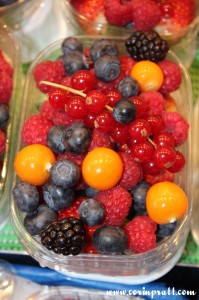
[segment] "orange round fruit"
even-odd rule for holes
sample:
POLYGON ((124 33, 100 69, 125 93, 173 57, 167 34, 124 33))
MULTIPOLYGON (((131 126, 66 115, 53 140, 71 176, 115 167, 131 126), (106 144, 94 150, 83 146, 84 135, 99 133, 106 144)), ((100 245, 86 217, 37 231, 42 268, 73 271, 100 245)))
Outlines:
POLYGON ((162 71, 160 67, 155 63, 150 61, 142 60, 144 61, 137 62, 133 67, 130 72, 130 76, 136 80, 138 82, 139 86, 141 92, 150 91, 156 91, 160 89, 162 85, 164 80, 164 76, 162 71))
POLYGON ((82 174, 85 181, 89 186, 97 190, 106 190, 111 188, 115 186, 119 181, 123 173, 123 163, 119 155, 112 149, 103 147, 99 147, 89 152, 86 156, 83 162, 82 167, 82 174))
POLYGON ((174 222, 180 220, 184 216, 188 206, 188 200, 186 195, 184 191, 176 184, 172 182, 164 181, 166 182, 160 182, 152 185, 148 191, 146 198, 146 206, 148 214, 151 219, 158 224, 166 224, 174 222))
POLYGON ((54 153, 46 146, 39 144, 33 144, 25 147, 16 155, 14 163, 14 167, 17 174, 21 180, 35 185, 38 186, 43 185, 49 178, 49 171, 52 165, 56 160, 54 153))

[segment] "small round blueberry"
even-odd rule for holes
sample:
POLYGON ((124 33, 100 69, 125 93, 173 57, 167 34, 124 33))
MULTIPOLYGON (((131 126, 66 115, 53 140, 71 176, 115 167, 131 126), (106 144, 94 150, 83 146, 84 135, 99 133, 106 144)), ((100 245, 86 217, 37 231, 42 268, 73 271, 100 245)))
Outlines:
POLYGON ((97 200, 92 198, 90 198, 85 200, 79 205, 78 212, 80 218, 85 224, 89 226, 93 226, 101 224, 105 215, 105 210, 103 204, 97 200))

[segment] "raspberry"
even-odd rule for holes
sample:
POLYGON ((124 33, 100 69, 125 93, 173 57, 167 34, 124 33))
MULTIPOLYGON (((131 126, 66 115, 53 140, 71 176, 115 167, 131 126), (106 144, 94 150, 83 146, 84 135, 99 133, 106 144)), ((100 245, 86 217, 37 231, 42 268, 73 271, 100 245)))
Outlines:
POLYGON ((105 219, 103 223, 103 225, 110 225, 121 226, 123 223, 129 212, 132 202, 132 198, 130 194, 127 190, 120 186, 115 187, 105 191, 101 191, 96 194, 94 198, 103 203, 103 204, 105 208, 105 219))
POLYGON ((153 29, 160 21, 161 17, 161 12, 158 6, 154 1, 150 0, 133 0, 132 3, 132 14, 134 25, 134 29, 142 30, 144 31, 153 29))
POLYGON ((79 205, 87 198, 83 197, 78 197, 80 198, 77 198, 73 204, 69 207, 58 212, 58 220, 60 220, 64 218, 73 217, 79 218, 78 211, 79 205))
POLYGON ((114 81, 110 82, 105 82, 98 80, 97 82, 97 86, 96 90, 97 89, 103 92, 107 92, 113 90, 111 89, 117 88, 118 85, 120 81, 124 78, 124 74, 122 74, 118 76, 114 81))
POLYGON ((155 248, 156 244, 156 237, 155 233, 157 226, 157 224, 152 221, 148 216, 137 216, 131 221, 126 225, 124 227, 125 230, 128 238, 128 248, 132 251, 136 253, 140 253, 148 251, 155 248))
POLYGON ((53 123, 54 121, 56 110, 53 108, 48 100, 47 100, 43 102, 40 109, 40 114, 42 117, 47 119, 53 123))
POLYGON ((131 69, 132 69, 136 62, 134 59, 125 55, 120 55, 119 57, 121 65, 121 73, 125 75, 125 76, 129 76, 130 74, 131 69))
POLYGON ((41 144, 46 145, 47 135, 49 131, 53 125, 50 121, 44 118, 40 115, 33 115, 27 120, 26 120, 23 126, 22 131, 22 142, 27 145, 34 144, 41 144))
POLYGON ((146 103, 149 108, 148 115, 162 115, 166 110, 166 102, 164 98, 160 92, 154 91, 146 91, 148 92, 143 92, 140 94, 140 98, 146 103))
POLYGON ((6 147, 6 137, 4 132, 0 129, 0 155, 4 154, 6 147))
POLYGON ((136 184, 142 180, 143 174, 142 168, 140 164, 135 161, 130 153, 122 152, 119 153, 119 154, 123 162, 124 168, 122 177, 119 183, 122 187, 128 190, 132 189, 136 184))
POLYGON ((68 126, 74 123, 78 122, 82 122, 82 119, 75 119, 69 116, 67 112, 63 111, 59 111, 55 112, 54 120, 52 121, 54 121, 54 125, 59 125, 68 126))
POLYGON ((2 72, 6 72, 11 78, 13 75, 13 69, 9 63, 4 59, 0 57, 0 73, 2 72))
POLYGON ((171 133, 173 135, 175 143, 175 146, 178 146, 184 143, 187 139, 188 135, 189 125, 188 123, 179 112, 165 112, 162 117, 163 117, 163 120, 166 131, 171 133))
POLYGON ((110 139, 110 137, 107 133, 100 130, 96 128, 94 128, 92 132, 92 139, 91 144, 89 148, 88 152, 96 148, 100 147, 113 148, 113 145, 110 139))
POLYGON ((179 87, 181 83, 182 79, 181 71, 179 65, 176 63, 166 59, 162 61, 158 63, 158 64, 162 71, 164 75, 164 79, 163 84, 160 89, 159 91, 166 94, 171 93, 177 90, 179 87))
POLYGON ((105 0, 104 5, 104 14, 107 21, 112 24, 118 26, 124 26, 132 22, 132 8, 131 1, 121 2, 123 1, 117 0, 105 0))
POLYGON ((93 245, 92 242, 92 237, 96 229, 100 227, 101 226, 85 226, 86 232, 86 245, 82 251, 84 253, 97 254, 99 253, 93 245))
POLYGON ((80 167, 81 167, 81 166, 86 154, 75 154, 67 152, 68 153, 60 154, 57 159, 59 160, 63 159, 66 160, 70 160, 74 162, 80 167))
POLYGON ((13 85, 13 81, 9 74, 5 72, 0 72, 0 103, 8 104, 10 100, 12 95, 13 85))
POLYGON ((42 92, 44 93, 48 93, 53 87, 42 84, 40 84, 40 81, 44 80, 56 83, 60 83, 63 78, 64 78, 65 74, 63 63, 61 60, 56 60, 58 61, 47 61, 39 63, 35 68, 33 73, 35 81, 36 81, 37 88, 42 92))

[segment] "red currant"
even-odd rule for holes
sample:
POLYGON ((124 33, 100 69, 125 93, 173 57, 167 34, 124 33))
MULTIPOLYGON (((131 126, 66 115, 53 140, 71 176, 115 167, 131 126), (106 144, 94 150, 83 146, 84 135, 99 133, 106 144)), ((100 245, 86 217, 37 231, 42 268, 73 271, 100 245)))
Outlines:
POLYGON ((162 131, 164 129, 164 125, 163 121, 161 117, 157 115, 150 115, 146 117, 143 119, 147 120, 147 123, 148 121, 151 127, 151 135, 155 135, 162 131))
POLYGON ((176 159, 176 153, 174 149, 172 147, 168 146, 160 146, 156 148, 153 155, 153 159, 157 166, 164 169, 165 168, 169 168, 175 163, 176 159))
POLYGON ((119 122, 110 132, 111 139, 116 143, 120 143, 123 144, 127 142, 129 136, 128 131, 128 125, 123 124, 119 124, 119 122))
POLYGON ((169 172, 174 173, 181 171, 185 165, 186 161, 184 156, 180 151, 176 151, 176 160, 174 164, 169 168, 168 169, 169 172))
POLYGON ((68 101, 68 102, 65 109, 69 115, 73 118, 77 119, 79 118, 83 118, 86 114, 87 111, 85 101, 82 97, 77 95, 73 95, 68 101))
POLYGON ((174 138, 172 134, 166 132, 162 132, 158 134, 153 137, 153 142, 158 146, 167 146, 174 147, 174 138))
POLYGON ((49 93, 49 101, 52 107, 56 109, 63 109, 65 105, 69 99, 71 95, 72 94, 68 92, 58 88, 53 88, 49 93))
POLYGON ((105 94, 98 90, 93 90, 89 92, 88 93, 86 96, 86 102, 87 110, 90 112, 94 113, 98 113, 102 111, 106 105, 107 103, 107 98, 105 94))
POLYGON ((141 98, 142 97, 136 96, 132 97, 130 97, 130 99, 136 106, 136 119, 144 118, 147 114, 149 110, 149 106, 147 105, 146 104, 141 98))
POLYGON ((108 131, 112 130, 115 124, 115 120, 114 120, 111 112, 107 110, 103 110, 102 112, 98 114, 94 122, 95 128, 98 128, 103 131, 108 131))
POLYGON ((156 165, 156 164, 153 159, 150 159, 150 160, 142 164, 143 171, 146 176, 146 174, 149 175, 156 176, 156 175, 160 174, 160 173, 162 170, 163 169, 156 165))
POLYGON ((142 163, 146 162, 150 160, 152 156, 154 151, 154 147, 153 146, 150 142, 146 141, 138 143, 135 143, 131 148, 131 153, 135 161, 142 163))
POLYGON ((71 76, 67 76, 62 79, 60 84, 67 87, 71 87, 71 76))
POLYGON ((89 128, 94 129, 95 127, 94 122, 96 118, 97 115, 93 113, 87 112, 87 113, 84 118, 84 122, 89 128))
POLYGON ((105 93, 105 94, 107 98, 107 102, 110 107, 114 107, 115 103, 122 98, 122 94, 118 91, 120 90, 114 89, 113 89, 109 91, 105 93))
POLYGON ((91 72, 87 70, 80 70, 78 71, 72 75, 71 80, 71 85, 73 89, 84 91, 82 92, 86 93, 90 91, 94 88, 96 83, 95 80, 95 79, 91 72))
POLYGON ((130 124, 129 129, 129 134, 132 139, 137 142, 141 142, 146 140, 149 137, 151 133, 151 129, 150 125, 146 120, 142 119, 136 119, 130 124))

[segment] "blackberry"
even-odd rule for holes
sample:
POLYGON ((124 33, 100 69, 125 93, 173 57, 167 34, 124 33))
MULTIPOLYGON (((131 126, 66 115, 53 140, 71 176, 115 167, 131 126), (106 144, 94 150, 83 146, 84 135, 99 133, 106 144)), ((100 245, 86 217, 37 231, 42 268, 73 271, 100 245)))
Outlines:
POLYGON ((40 231, 41 242, 47 249, 52 251, 57 254, 70 255, 70 254, 75 255, 79 254, 85 245, 86 236, 86 232, 82 221, 74 217, 68 217, 70 218, 65 218, 58 221, 53 222, 40 231))
POLYGON ((169 49, 169 46, 166 40, 163 40, 157 32, 153 31, 148 31, 144 32, 139 30, 136 30, 127 40, 126 38, 125 44, 127 52, 129 53, 131 57, 137 61, 145 60, 149 60, 153 62, 158 62, 164 59, 166 56, 169 49))

